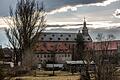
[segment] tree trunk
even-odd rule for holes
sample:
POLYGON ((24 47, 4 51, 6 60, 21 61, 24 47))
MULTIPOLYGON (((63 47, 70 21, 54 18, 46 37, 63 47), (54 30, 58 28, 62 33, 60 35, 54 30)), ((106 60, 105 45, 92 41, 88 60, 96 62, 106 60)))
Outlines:
POLYGON ((22 66, 23 70, 31 71, 30 70, 32 69, 33 63, 34 62, 33 59, 33 52, 30 48, 29 50, 26 50, 23 55, 22 58, 22 66))

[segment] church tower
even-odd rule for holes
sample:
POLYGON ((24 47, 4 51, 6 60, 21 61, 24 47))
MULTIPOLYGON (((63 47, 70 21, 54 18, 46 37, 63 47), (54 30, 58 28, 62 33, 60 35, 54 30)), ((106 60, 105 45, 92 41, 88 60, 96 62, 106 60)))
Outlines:
POLYGON ((88 32, 88 30, 85 18, 84 19, 82 31, 82 36, 83 34, 84 41, 92 41, 92 40, 88 32))

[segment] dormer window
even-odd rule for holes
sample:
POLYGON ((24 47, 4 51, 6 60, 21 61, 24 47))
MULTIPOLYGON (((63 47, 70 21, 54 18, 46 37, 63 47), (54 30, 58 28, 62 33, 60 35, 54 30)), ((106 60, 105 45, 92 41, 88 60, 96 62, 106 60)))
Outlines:
POLYGON ((69 40, 69 38, 66 38, 66 40, 69 40))
POLYGON ((62 35, 61 33, 60 37, 64 36, 62 35))
POLYGON ((46 34, 43 35, 46 36, 46 34))
POLYGON ((56 35, 53 34, 52 36, 54 37, 56 35))
POLYGON ((42 40, 44 40, 43 36, 41 39, 42 40))
POLYGON ((51 40, 52 40, 52 38, 48 38, 51 40))
POLYGON ((71 37, 71 35, 67 35, 70 37, 71 37))
POLYGON ((60 38, 57 39, 60 40, 60 38))

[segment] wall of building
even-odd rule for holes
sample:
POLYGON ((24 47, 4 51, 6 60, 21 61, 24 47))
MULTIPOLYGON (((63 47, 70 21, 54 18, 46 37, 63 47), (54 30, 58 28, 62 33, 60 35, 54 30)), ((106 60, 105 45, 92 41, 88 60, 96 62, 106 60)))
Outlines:
MULTIPOLYGON (((48 55, 47 53, 43 54, 38 53, 35 55, 35 59, 38 61, 35 63, 44 63, 45 62, 46 63, 53 62, 53 57, 54 59, 53 54, 49 53, 48 55)), ((72 59, 72 54, 67 53, 69 54, 67 54, 63 53, 61 54, 55 54, 55 63, 65 63, 67 61, 71 61, 72 59)))

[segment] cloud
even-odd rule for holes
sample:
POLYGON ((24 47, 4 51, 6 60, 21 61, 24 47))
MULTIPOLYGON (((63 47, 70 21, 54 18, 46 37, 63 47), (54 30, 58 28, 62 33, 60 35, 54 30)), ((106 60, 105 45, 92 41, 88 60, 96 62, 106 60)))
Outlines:
MULTIPOLYGON (((78 7, 82 7, 83 5, 92 6, 105 6, 111 4, 113 2, 120 1, 118 0, 36 0, 40 2, 43 1, 45 6, 46 11, 50 13, 48 14, 53 14, 59 12, 64 12, 69 10, 76 11, 78 7)), ((14 9, 17 2, 17 0, 1 0, 0 3, 0 16, 7 16, 9 13, 9 6, 12 6, 14 9)))
POLYGON ((85 5, 86 6, 106 6, 114 2, 118 1, 120 0, 44 0, 46 7, 46 8, 49 13, 49 14, 53 14, 59 12, 67 12, 69 10, 74 11, 78 10, 76 9, 85 5))
MULTIPOLYGON (((120 23, 112 23, 112 21, 96 21, 92 22, 87 22, 87 27, 91 29, 101 29, 99 30, 104 29, 102 30, 107 29, 111 29, 111 30, 115 28, 120 28, 120 23)), ((75 24, 72 24, 72 22, 65 24, 67 23, 64 24, 64 22, 61 22, 58 24, 59 23, 55 24, 48 24, 48 27, 46 29, 48 30, 53 29, 51 30, 56 29, 58 29, 59 32, 59 28, 66 29, 74 29, 83 27, 83 22, 79 22, 75 23, 73 22, 75 24)))
POLYGON ((113 15, 117 18, 120 18, 120 9, 116 9, 116 10, 113 15))

